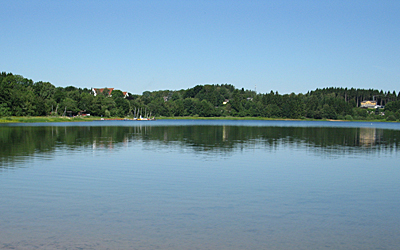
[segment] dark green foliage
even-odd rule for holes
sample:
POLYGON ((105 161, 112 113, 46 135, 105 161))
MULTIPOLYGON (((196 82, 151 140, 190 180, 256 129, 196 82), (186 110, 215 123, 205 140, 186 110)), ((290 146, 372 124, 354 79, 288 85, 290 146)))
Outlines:
POLYGON ((112 97, 113 99, 122 98, 124 97, 123 92, 120 90, 113 90, 112 93, 112 97))
POLYGON ((399 110, 400 110, 400 100, 398 101, 393 101, 388 103, 385 107, 385 111, 390 111, 395 112, 399 110))
POLYGON ((394 115, 398 121, 399 119, 400 121, 400 110, 396 111, 396 113, 394 115))
POLYGON ((10 116, 11 112, 10 113, 10 108, 8 107, 6 103, 2 103, 1 105, 0 103, 0 117, 10 116))
POLYGON ((394 115, 390 115, 385 119, 388 121, 396 121, 396 117, 394 115))
POLYGON ((345 120, 353 120, 353 117, 350 115, 346 115, 345 118, 345 120))

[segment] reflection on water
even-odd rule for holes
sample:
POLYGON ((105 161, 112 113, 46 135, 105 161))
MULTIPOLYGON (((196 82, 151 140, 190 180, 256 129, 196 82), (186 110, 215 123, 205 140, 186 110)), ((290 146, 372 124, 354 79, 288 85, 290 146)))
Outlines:
POLYGON ((380 137, 382 133, 382 130, 378 130, 377 132, 376 128, 360 128, 360 144, 362 145, 369 146, 374 145, 378 142, 376 141, 380 141, 380 137))
POLYGON ((359 152, 378 152, 377 149, 390 152, 398 150, 400 134, 399 130, 368 128, 309 127, 289 127, 233 126, 134 126, 130 127, 106 126, 82 126, 78 127, 72 126, 38 126, 30 127, 26 126, 0 127, 0 163, 3 168, 16 160, 21 161, 24 157, 39 153, 51 153, 58 148, 63 147, 73 150, 78 150, 82 147, 90 147, 94 150, 111 149, 128 146, 136 141, 144 141, 148 147, 152 146, 157 147, 161 144, 172 145, 179 147, 209 154, 231 154, 238 150, 248 147, 263 147, 272 151, 278 145, 286 145, 294 147, 304 147, 313 148, 317 154, 353 154, 359 152))
POLYGON ((144 123, 117 122, 38 125, 0 126, 0 249, 135 249, 139 250, 158 249, 222 249, 397 249, 400 244, 400 217, 399 213, 400 171, 398 164, 400 130, 393 125, 388 128, 366 124, 345 123, 235 122, 172 121, 144 123))

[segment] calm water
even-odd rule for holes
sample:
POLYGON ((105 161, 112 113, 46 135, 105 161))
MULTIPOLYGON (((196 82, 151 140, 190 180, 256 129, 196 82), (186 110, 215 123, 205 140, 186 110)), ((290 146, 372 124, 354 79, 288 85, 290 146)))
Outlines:
POLYGON ((374 123, 264 121, 153 121, 149 122, 101 121, 102 122, 0 125, 0 249, 7 249, 400 249, 400 124, 374 123))

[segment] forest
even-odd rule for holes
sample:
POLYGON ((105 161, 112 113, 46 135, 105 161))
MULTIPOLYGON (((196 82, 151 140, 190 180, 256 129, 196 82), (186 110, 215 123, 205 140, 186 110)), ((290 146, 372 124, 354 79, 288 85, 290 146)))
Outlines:
POLYGON ((10 73, 2 72, 0 76, 0 117, 17 116, 75 116, 85 114, 101 117, 132 117, 140 115, 144 116, 167 117, 257 117, 283 119, 322 119, 345 120, 378 120, 393 121, 400 120, 400 95, 393 91, 387 91, 371 89, 326 88, 318 89, 304 93, 279 94, 278 92, 258 93, 252 90, 239 89, 230 84, 198 85, 189 89, 174 90, 145 91, 141 95, 128 93, 126 97, 121 90, 112 90, 111 94, 106 88, 102 91, 95 92, 91 89, 71 86, 65 87, 57 87, 48 82, 35 82, 22 76, 10 73), (374 100, 381 108, 361 108, 361 101, 374 100))

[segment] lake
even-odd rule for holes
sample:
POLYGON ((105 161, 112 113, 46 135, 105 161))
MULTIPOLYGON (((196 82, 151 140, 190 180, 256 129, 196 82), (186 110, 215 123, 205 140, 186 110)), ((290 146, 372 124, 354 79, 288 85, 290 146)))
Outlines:
POLYGON ((276 121, 172 120, 153 121, 104 121, 69 123, 0 124, 0 249, 264 249, 399 249, 400 242, 400 123, 276 121))

